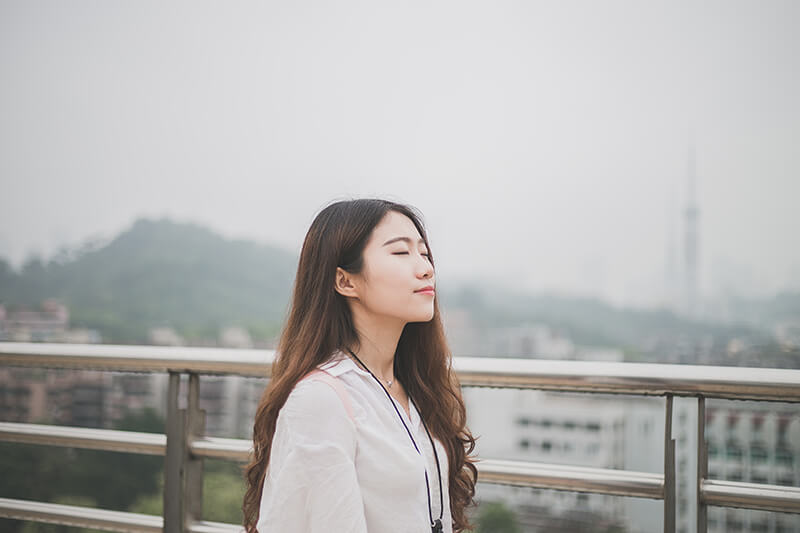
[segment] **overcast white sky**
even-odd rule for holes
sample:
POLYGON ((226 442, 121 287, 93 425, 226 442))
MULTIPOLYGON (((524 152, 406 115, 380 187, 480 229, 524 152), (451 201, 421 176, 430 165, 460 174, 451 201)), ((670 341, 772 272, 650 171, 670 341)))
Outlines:
POLYGON ((701 289, 708 295, 730 287, 744 293, 768 294, 781 288, 800 288, 799 201, 800 197, 800 1, 623 2, 588 1, 280 2, 39 2, 3 0, 0 9, 0 253, 17 265, 32 251, 48 256, 63 244, 74 245, 91 236, 113 236, 142 216, 165 216, 202 223, 224 234, 278 244, 296 251, 314 214, 331 199, 378 194, 420 207, 428 222, 441 281, 488 280, 515 287, 595 295, 619 304, 646 305, 663 299, 665 262, 670 232, 680 253, 689 146, 695 146, 700 225, 701 289))

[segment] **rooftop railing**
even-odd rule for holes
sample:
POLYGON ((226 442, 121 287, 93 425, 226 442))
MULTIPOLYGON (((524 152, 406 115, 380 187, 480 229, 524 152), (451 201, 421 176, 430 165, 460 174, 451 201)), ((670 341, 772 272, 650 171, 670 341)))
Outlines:
MULTIPOLYGON (((0 497, 0 517, 38 521, 116 531, 154 531, 207 533, 241 531, 241 526, 201 520, 203 459, 218 458, 247 462, 251 447, 251 441, 205 436, 205 414, 199 407, 199 375, 231 375, 268 378, 274 354, 270 351, 233 349, 25 343, 0 343, 0 365, 56 369, 75 369, 169 374, 167 401, 166 435, 47 425, 0 422, 0 441, 63 446, 165 456, 164 517, 0 497), (181 374, 188 374, 185 409, 178 408, 181 374)), ((733 507, 800 514, 800 488, 708 479, 708 459, 704 433, 706 398, 800 403, 800 370, 708 366, 456 357, 453 363, 463 386, 494 387, 661 397, 665 398, 663 474, 484 458, 478 464, 479 482, 663 500, 664 532, 675 533, 675 441, 672 437, 672 409, 674 397, 697 397, 698 418, 697 475, 697 531, 707 532, 707 506, 733 507)))

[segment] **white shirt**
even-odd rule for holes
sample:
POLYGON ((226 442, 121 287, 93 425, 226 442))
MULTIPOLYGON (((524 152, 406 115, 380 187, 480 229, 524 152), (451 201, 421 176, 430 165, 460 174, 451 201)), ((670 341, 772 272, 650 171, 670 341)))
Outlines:
MULTIPOLYGON (((410 417, 398 402, 392 399, 423 454, 418 454, 389 399, 379 383, 345 354, 338 352, 321 368, 340 380, 350 397, 353 415, 351 420, 340 397, 330 385, 321 381, 307 380, 296 384, 278 415, 261 501, 257 528, 260 533, 431 533, 424 472, 428 473, 433 519, 439 518, 440 504, 437 470, 430 444, 418 412, 409 401, 410 417)), ((452 521, 449 503, 447 455, 441 443, 434 438, 441 470, 444 510, 442 514, 443 532, 452 533, 452 521)))

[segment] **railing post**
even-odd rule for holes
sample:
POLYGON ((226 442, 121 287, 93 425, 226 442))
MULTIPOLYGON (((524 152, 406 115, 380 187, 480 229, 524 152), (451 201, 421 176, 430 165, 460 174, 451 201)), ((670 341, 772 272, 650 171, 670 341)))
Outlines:
POLYGON ((673 396, 670 394, 666 394, 665 419, 664 452, 664 533, 675 533, 676 511, 676 485, 675 462, 675 441, 672 437, 673 396))
POLYGON ((697 438, 698 445, 697 452, 697 533, 707 533, 707 507, 702 496, 702 487, 703 481, 708 477, 708 448, 705 437, 705 396, 698 396, 698 415, 697 438))
POLYGON ((202 521, 203 485, 203 458, 193 456, 190 451, 191 442, 196 438, 202 438, 205 434, 205 425, 206 419, 205 412, 199 408, 199 375, 195 373, 189 373, 189 379, 188 400, 187 405, 185 441, 186 461, 184 502, 185 514, 185 523, 189 524, 194 521, 202 521))
POLYGON ((180 372, 169 372, 169 379, 167 406, 166 432, 167 440, 164 473, 164 492, 163 496, 164 520, 164 533, 182 533, 184 529, 183 491, 184 485, 183 481, 185 454, 185 412, 179 408, 180 372))

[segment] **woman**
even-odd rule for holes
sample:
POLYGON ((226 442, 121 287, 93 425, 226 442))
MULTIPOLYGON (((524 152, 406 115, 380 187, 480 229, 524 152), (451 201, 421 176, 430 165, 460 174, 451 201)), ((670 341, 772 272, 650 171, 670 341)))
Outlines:
POLYGON ((469 527, 465 511, 472 502, 477 474, 471 455, 476 442, 466 426, 465 408, 444 335, 436 300, 433 259, 421 221, 412 208, 376 198, 333 203, 319 213, 308 231, 301 252, 289 316, 276 351, 271 380, 258 407, 254 428, 254 456, 246 471, 248 486, 243 505, 245 527, 248 532, 419 533, 432 531, 459 532, 469 527))

